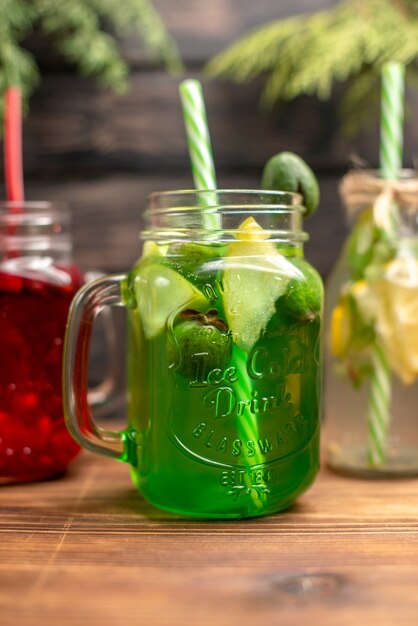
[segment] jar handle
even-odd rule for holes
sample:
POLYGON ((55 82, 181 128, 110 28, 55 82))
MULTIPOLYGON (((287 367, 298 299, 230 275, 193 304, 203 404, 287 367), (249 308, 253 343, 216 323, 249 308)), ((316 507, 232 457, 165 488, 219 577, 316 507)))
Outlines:
POLYGON ((121 294, 122 285, 126 279, 125 274, 110 276, 105 276, 87 284, 78 292, 73 301, 70 308, 64 347, 63 398, 65 417, 68 429, 76 441, 88 450, 124 461, 133 463, 136 452, 136 446, 128 430, 115 432, 102 429, 94 422, 88 400, 88 372, 89 352, 93 325, 96 318, 104 306, 124 306, 121 294))
MULTIPOLYGON (((123 401, 123 387, 124 383, 120 365, 114 357, 117 352, 117 320, 110 309, 106 308, 101 311, 101 315, 103 327, 103 335, 105 350, 105 365, 103 378, 98 384, 88 389, 88 401, 95 409, 95 415, 107 414, 118 409, 123 401)), ((84 274, 85 284, 106 276, 104 273, 97 270, 89 270, 84 274)))

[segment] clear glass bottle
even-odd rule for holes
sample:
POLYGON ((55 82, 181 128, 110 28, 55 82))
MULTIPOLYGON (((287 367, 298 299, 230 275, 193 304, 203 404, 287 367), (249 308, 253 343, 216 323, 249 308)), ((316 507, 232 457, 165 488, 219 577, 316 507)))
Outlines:
MULTIPOLYGON (((370 201, 359 205, 352 231, 343 249, 340 257, 327 283, 326 298, 325 418, 324 435, 328 464, 337 471, 371 478, 400 477, 418 474, 418 207, 418 182, 415 173, 404 171, 395 187, 404 191, 399 197, 396 191, 390 228, 387 232, 377 223, 378 213, 372 209, 372 202, 384 189, 371 194, 370 201)), ((379 180, 377 172, 366 172, 369 177, 379 180)))

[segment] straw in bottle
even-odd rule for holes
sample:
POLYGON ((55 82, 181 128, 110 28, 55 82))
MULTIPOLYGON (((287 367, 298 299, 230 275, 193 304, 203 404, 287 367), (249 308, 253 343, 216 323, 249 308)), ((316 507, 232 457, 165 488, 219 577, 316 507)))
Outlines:
MULTIPOLYGON (((12 86, 6 90, 4 98, 4 157, 6 196, 9 202, 17 203, 24 200, 23 171, 22 159, 21 112, 21 92, 19 88, 12 86)), ((18 203, 14 211, 20 211, 18 203)))
POLYGON ((404 81, 405 69, 400 63, 391 62, 384 65, 382 69, 381 82, 381 124, 380 147, 380 164, 382 176, 388 179, 396 179, 402 166, 403 142, 404 110, 404 95, 405 85, 404 81))
MULTIPOLYGON (((402 166, 404 109, 404 78, 405 68, 397 63, 391 62, 383 65, 381 79, 381 123, 380 146, 380 163, 382 177, 388 179, 396 179, 402 166)), ((390 367, 383 349, 377 338, 372 355, 372 363, 373 369, 371 379, 368 418, 368 439, 369 443, 368 460, 371 467, 383 467, 387 459, 388 435, 390 421, 391 401, 391 374, 390 367)), ((396 219, 395 207, 392 207, 390 224, 393 231, 396 219)), ((393 236, 393 232, 389 232, 388 236, 393 236)))
MULTIPOLYGON (((216 177, 202 88, 200 82, 196 80, 186 80, 181 83, 179 87, 193 176, 196 188, 201 191, 208 191, 202 197, 201 205, 203 226, 209 231, 216 231, 221 229, 221 220, 216 211, 217 203, 217 188, 216 177), (208 211, 207 207, 213 207, 213 212, 208 211)), ((237 394, 243 398, 251 397, 251 387, 246 370, 246 355, 239 354, 238 350, 234 351, 236 367, 239 374, 237 385, 237 394)), ((247 410, 241 418, 238 426, 241 436, 245 440, 251 439, 256 442, 258 438, 258 430, 257 419, 247 410)), ((262 508, 263 504, 259 495, 252 489, 248 491, 256 508, 262 508)), ((252 458, 254 465, 260 465, 266 460, 257 452, 252 458)))
MULTIPOLYGON (((202 191, 214 191, 217 187, 216 175, 206 113, 202 87, 200 81, 189 79, 181 83, 179 88, 191 164, 193 178, 196 189, 202 191)), ((203 225, 206 230, 219 230, 221 226, 220 216, 216 214, 217 196, 215 192, 202 194, 202 208, 213 207, 215 212, 204 210, 202 214, 203 225)))

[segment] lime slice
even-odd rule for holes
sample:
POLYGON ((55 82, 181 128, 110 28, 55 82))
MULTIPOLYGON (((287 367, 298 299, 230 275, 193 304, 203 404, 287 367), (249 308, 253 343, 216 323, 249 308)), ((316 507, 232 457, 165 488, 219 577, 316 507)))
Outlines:
POLYGON ((206 243, 204 244, 192 242, 173 243, 168 250, 168 258, 171 267, 193 283, 197 284, 208 281, 210 273, 214 279, 218 269, 218 263, 223 263, 220 259, 224 256, 225 246, 223 245, 206 243))
POLYGON ((170 314, 196 300, 206 302, 202 294, 183 277, 170 268, 160 264, 148 264, 138 268, 134 281, 134 289, 144 330, 145 336, 149 339, 154 337, 164 330, 168 318, 170 314))
POLYGON ((229 250, 225 258, 225 267, 222 281, 223 287, 223 302, 227 323, 237 346, 243 350, 250 351, 274 313, 276 300, 285 293, 289 280, 300 272, 285 257, 280 254, 272 242, 266 240, 268 234, 258 225, 256 221, 251 218, 241 224, 238 230, 238 241, 230 244, 229 250))
POLYGON ((280 306, 282 310, 289 317, 300 322, 307 322, 317 318, 321 310, 323 296, 323 292, 321 280, 317 272, 303 259, 299 258, 295 258, 291 261, 299 271, 300 269, 300 274, 297 279, 293 279, 289 282, 288 287, 284 296, 281 300, 280 306))
POLYGON ((282 152, 270 158, 264 168, 262 179, 262 188, 269 190, 296 192, 302 195, 306 210, 305 217, 311 215, 316 211, 320 199, 319 186, 317 180, 312 170, 300 157, 293 153, 289 152, 282 152))
POLYGON ((226 330, 222 330, 211 324, 203 324, 196 319, 183 321, 177 324, 173 330, 173 335, 169 334, 167 340, 167 356, 170 367, 174 367, 176 371, 191 379, 196 373, 196 355, 200 355, 204 360, 206 371, 210 371, 215 368, 224 369, 231 357, 232 343, 230 335, 226 330))

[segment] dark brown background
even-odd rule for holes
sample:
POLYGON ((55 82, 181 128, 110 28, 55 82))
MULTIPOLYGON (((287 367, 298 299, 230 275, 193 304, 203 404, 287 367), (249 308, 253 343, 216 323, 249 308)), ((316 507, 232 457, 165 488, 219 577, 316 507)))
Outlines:
MULTIPOLYGON (((146 196, 150 191, 174 188, 189 188, 192 184, 177 88, 180 77, 173 78, 147 60, 135 40, 124 42, 124 52, 132 67, 131 91, 121 98, 98 88, 93 81, 80 78, 56 59, 45 45, 35 44, 34 49, 43 71, 43 81, 32 100, 30 114, 24 127, 27 198, 64 199, 74 208, 76 258, 83 268, 93 267, 107 271, 117 271, 129 268, 139 251, 138 235, 146 196)), ((281 150, 293 150, 305 158, 319 176, 323 198, 319 213, 305 224, 311 235, 306 254, 324 275, 329 272, 345 233, 344 217, 338 197, 338 180, 347 168, 351 154, 361 155, 372 165, 377 165, 378 143, 378 126, 350 141, 341 136, 335 97, 328 103, 304 96, 289 104, 277 106, 272 113, 262 113, 257 109, 261 80, 243 87, 203 79, 220 187, 258 187, 263 164, 269 156, 281 150)), ((186 64, 188 75, 202 78, 202 67, 209 57, 250 28, 274 18, 334 5, 332 0, 209 0, 154 0, 167 25, 178 42, 186 64)), ((418 129, 408 124, 405 164, 412 162, 412 146, 417 143, 418 129)))

